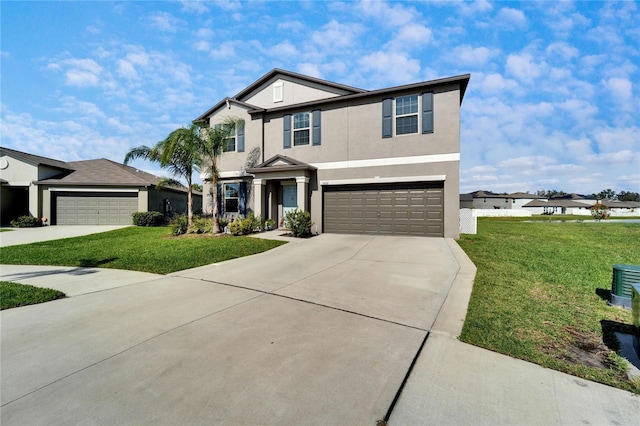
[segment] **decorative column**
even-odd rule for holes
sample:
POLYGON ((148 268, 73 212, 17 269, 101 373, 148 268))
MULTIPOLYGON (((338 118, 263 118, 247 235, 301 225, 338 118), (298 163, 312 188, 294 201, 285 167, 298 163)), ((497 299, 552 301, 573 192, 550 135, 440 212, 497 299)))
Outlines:
POLYGON ((254 214, 257 218, 257 216, 262 216, 263 214, 265 195, 265 187, 266 181, 262 179, 253 179, 253 186, 254 184, 253 193, 254 201, 253 205, 254 209, 254 214))
POLYGON ((297 192, 297 198, 298 208, 303 211, 309 211, 308 198, 308 189, 309 177, 303 176, 296 176, 297 192))

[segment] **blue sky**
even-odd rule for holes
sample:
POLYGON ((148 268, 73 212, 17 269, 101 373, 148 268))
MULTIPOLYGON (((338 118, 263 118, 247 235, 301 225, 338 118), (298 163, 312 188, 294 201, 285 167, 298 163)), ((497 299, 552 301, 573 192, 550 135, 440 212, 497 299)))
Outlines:
MULTIPOLYGON (((184 126, 226 96, 232 96, 270 70, 277 67, 365 89, 374 89, 469 73, 472 79, 462 106, 461 137, 461 192, 481 189, 506 192, 552 189, 589 194, 607 188, 640 192, 640 6, 637 1, 537 2, 390 2, 386 1, 302 2, 285 1, 155 2, 1 2, 1 62, 0 123, 2 146, 66 161, 105 158, 121 162, 130 147, 154 144, 176 128, 184 126)), ((133 163, 139 168, 163 175, 149 163, 133 163)))

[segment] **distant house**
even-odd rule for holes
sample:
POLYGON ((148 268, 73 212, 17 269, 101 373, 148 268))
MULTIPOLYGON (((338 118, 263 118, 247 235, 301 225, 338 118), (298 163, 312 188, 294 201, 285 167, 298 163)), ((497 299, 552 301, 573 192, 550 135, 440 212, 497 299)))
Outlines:
MULTIPOLYGON (((17 216, 28 215, 47 218, 50 225, 100 225, 115 224, 124 225, 131 224, 133 213, 139 211, 156 211, 166 214, 173 212, 178 213, 186 211, 186 189, 162 187, 158 186, 159 178, 148 173, 105 159, 70 162, 61 161, 0 147, 1 213, 1 221, 4 226, 17 216)), ((194 209, 201 209, 202 198, 200 193, 194 195, 194 209)))
POLYGON ((563 214, 586 215, 590 214, 589 208, 597 202, 597 200, 578 194, 573 193, 553 197, 548 199, 540 199, 529 202, 523 206, 525 209, 530 211, 534 214, 563 214))
POLYGON ((480 190, 470 193, 461 195, 461 201, 463 196, 468 206, 470 198, 471 202, 469 208, 480 209, 522 209, 524 205, 534 200, 542 199, 544 198, 533 194, 519 192, 508 194, 500 194, 489 191, 480 190))
POLYGON ((460 108, 470 77, 464 75, 369 91, 275 68, 232 97, 221 100, 193 121, 215 127, 227 117, 237 117, 241 123, 226 144, 219 163, 219 187, 211 188, 209 176, 204 174, 205 211, 213 210, 211 192, 217 191, 221 215, 229 217, 253 213, 280 223, 287 212, 298 209, 309 212, 318 232, 437 236, 456 238, 459 234, 460 108))

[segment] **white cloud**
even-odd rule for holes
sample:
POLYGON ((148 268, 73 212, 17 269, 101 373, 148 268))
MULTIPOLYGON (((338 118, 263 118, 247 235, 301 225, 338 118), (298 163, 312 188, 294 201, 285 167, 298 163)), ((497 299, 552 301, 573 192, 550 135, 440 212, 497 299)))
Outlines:
POLYGON ((206 1, 181 1, 182 5, 182 10, 188 12, 198 13, 200 14, 205 13, 209 11, 206 1))
POLYGON ((184 23, 182 20, 176 18, 169 13, 165 12, 155 12, 147 18, 148 23, 154 28, 160 31, 165 32, 170 32, 172 33, 177 32, 184 23))
POLYGON ((318 65, 309 63, 302 63, 298 65, 298 72, 302 74, 307 75, 318 78, 322 78, 322 74, 320 70, 319 69, 318 65))
POLYGON ((324 48, 333 50, 339 48, 346 48, 355 44, 357 37, 361 30, 360 25, 348 24, 342 24, 334 19, 325 24, 321 30, 312 32, 311 40, 314 44, 324 48))
POLYGON ((546 68, 546 63, 537 61, 533 57, 530 53, 524 53, 520 54, 512 54, 508 56, 506 65, 507 71, 523 82, 530 83, 539 78, 543 73, 546 68))
POLYGON ((478 67, 481 67, 487 64, 487 62, 499 54, 499 49, 491 49, 483 46, 479 47, 473 47, 469 45, 462 45, 454 48, 450 57, 449 56, 450 61, 463 65, 478 67))
POLYGON ((57 61, 53 61, 49 63, 47 68, 58 71, 65 70, 66 85, 83 87, 84 86, 95 86, 99 84, 103 68, 95 61, 91 59, 79 59, 73 58, 57 61))
POLYGON ((610 165, 615 164, 621 164, 628 163, 635 164, 640 168, 640 152, 634 152, 630 150, 622 150, 622 151, 602 153, 594 154, 585 156, 581 159, 587 163, 602 163, 610 165))
POLYGON ((460 1, 454 3, 463 15, 472 15, 489 12, 493 10, 493 6, 489 1, 485 0, 477 0, 472 2, 468 1, 460 1))
POLYGON ((511 91, 519 87, 515 80, 509 79, 504 78, 501 74, 496 73, 486 74, 487 75, 480 74, 479 76, 480 82, 478 83, 482 92, 490 94, 503 94, 507 91, 511 91))
POLYGON ((358 6, 360 11, 363 15, 372 17, 382 22, 383 24, 397 27, 414 22, 419 17, 414 7, 407 7, 400 3, 392 3, 393 5, 383 1, 373 0, 364 0, 359 2, 358 6))
POLYGON ((556 42, 551 44, 547 47, 546 52, 547 56, 558 58, 567 61, 574 59, 578 57, 580 53, 578 49, 572 46, 565 42, 556 42))
POLYGON ((524 14, 524 12, 518 9, 514 9, 509 7, 504 7, 499 11, 497 15, 495 24, 503 28, 510 29, 524 28, 527 24, 527 20, 524 14))
POLYGON ((627 102, 631 99, 632 95, 632 82, 626 78, 622 78, 614 77, 607 80, 603 81, 603 85, 610 91, 612 96, 617 103, 623 104, 627 102))
POLYGON ((390 84, 404 84, 416 81, 420 71, 420 64, 418 60, 410 57, 406 54, 395 52, 386 52, 378 51, 362 57, 358 62, 364 72, 371 74, 371 79, 375 81, 384 81, 390 84), (389 74, 389 70, 395 71, 389 74))
POLYGON ((403 26, 399 29, 394 38, 389 44, 394 46, 399 49, 411 51, 428 44, 433 40, 432 31, 423 25, 414 23, 403 26))

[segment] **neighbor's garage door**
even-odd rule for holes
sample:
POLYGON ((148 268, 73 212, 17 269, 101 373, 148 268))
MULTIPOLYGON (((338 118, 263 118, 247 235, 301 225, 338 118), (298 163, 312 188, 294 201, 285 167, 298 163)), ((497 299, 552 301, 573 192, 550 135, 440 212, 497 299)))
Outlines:
POLYGON ((61 225, 130 225, 132 222, 132 214, 138 210, 138 202, 137 193, 111 194, 99 193, 101 194, 79 193, 81 194, 60 194, 56 196, 56 224, 61 225))
POLYGON ((444 236, 443 191, 443 182, 424 182, 426 183, 367 185, 326 186, 323 191, 324 199, 323 210, 324 232, 339 233, 414 235, 440 237, 444 236))

